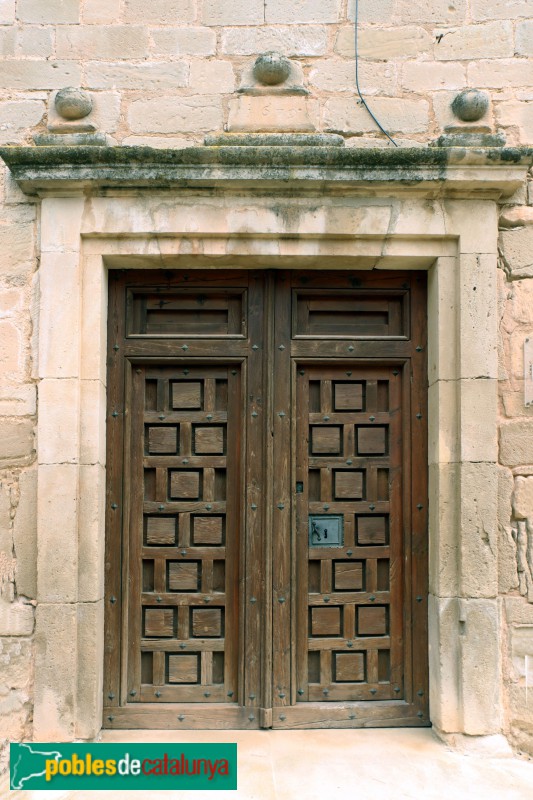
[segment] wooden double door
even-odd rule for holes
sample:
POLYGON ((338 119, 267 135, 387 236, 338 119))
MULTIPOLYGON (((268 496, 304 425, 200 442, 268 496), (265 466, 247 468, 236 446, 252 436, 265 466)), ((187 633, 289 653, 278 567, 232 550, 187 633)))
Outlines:
POLYGON ((114 728, 287 728, 428 725, 427 656, 427 518, 425 274, 420 273, 289 271, 172 271, 162 273, 131 271, 110 272, 108 403, 108 453, 104 726, 114 728))

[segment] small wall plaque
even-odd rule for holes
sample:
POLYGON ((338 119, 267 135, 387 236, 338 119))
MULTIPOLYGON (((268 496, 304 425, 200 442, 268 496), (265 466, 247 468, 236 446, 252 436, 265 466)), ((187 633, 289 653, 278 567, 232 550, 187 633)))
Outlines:
POLYGON ((343 515, 310 515, 309 520, 309 545, 312 547, 339 547, 343 546, 344 542, 343 515))

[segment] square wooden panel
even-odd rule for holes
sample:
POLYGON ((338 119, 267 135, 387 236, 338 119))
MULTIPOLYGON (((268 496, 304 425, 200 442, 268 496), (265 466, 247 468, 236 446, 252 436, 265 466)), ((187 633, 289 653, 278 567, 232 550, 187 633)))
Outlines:
POLYGON ((223 543, 223 517, 206 516, 204 517, 193 517, 193 545, 219 545, 223 543))
POLYGON ((363 386, 359 383, 336 383, 334 390, 334 407, 336 411, 358 411, 363 409, 363 386))
POLYGON ((318 608, 314 607, 311 610, 311 636, 338 636, 341 632, 341 609, 337 607, 318 608))
POLYGON ((199 583, 199 562, 173 562, 167 562, 168 572, 167 578, 169 591, 198 591, 199 583))
POLYGON ((385 545, 387 542, 387 519, 383 516, 362 516, 356 518, 357 530, 357 545, 385 545))
POLYGON ((382 455, 386 454, 387 447, 386 442, 386 428, 383 426, 377 426, 375 427, 359 427, 357 430, 357 449, 358 455, 382 455))
POLYGON ((144 637, 172 637, 174 634, 174 613, 173 609, 165 609, 161 608, 153 609, 145 609, 144 630, 144 637))
POLYGON ((202 409, 202 382, 186 381, 183 382, 176 382, 172 384, 172 407, 175 409, 202 409))
POLYGON ((168 683, 185 683, 194 684, 199 682, 198 655, 187 655, 183 654, 173 655, 168 654, 167 659, 168 683))
POLYGON ((335 499, 343 500, 344 499, 363 499, 363 471, 335 471, 335 487, 334 491, 335 499))
POLYGON ((200 488, 200 473, 197 471, 174 471, 171 473, 170 486, 170 496, 174 499, 184 499, 191 500, 199 498, 200 488))
POLYGON ((175 545, 176 539, 176 518, 164 517, 159 518, 153 517, 148 517, 146 521, 146 536, 145 541, 146 545, 155 546, 171 546, 175 545))
POLYGON ((334 588, 338 591, 353 591, 362 590, 363 586, 363 566, 362 562, 334 562, 334 588))
POLYGON ((220 637, 222 634, 222 614, 220 608, 210 608, 206 609, 192 609, 192 633, 193 637, 220 637))
POLYGON ((383 635, 387 633, 387 614, 385 606, 379 606, 371 607, 362 606, 358 608, 357 635, 383 635))
POLYGON ((340 454, 341 450, 341 428, 338 426, 312 426, 311 431, 311 453, 315 455, 327 454, 332 455, 340 454))
POLYGON ((336 682, 361 682, 365 680, 365 653, 344 653, 336 652, 334 655, 334 673, 336 682))
POLYGON ((147 448, 149 454, 176 454, 178 444, 177 430, 176 426, 159 426, 148 428, 148 444, 147 448))
POLYGON ((224 454, 224 428, 211 426, 207 427, 196 428, 194 435, 194 450, 195 454, 224 454))

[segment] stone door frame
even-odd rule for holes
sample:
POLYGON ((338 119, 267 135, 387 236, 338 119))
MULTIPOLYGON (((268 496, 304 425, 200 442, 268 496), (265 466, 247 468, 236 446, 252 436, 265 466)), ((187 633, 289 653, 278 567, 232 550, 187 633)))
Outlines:
POLYGON ((430 715, 438 732, 488 736, 502 732, 500 631, 497 598, 496 500, 497 494, 497 311, 496 307, 497 209, 495 200, 430 199, 414 196, 394 197, 394 185, 389 195, 349 197, 318 195, 205 194, 145 191, 91 197, 80 192, 42 197, 38 343, 39 411, 38 432, 38 589, 34 734, 36 740, 92 739, 100 732, 102 709, 103 633, 104 565, 107 268, 281 267, 332 269, 428 269, 428 293, 430 586, 429 607, 430 715))

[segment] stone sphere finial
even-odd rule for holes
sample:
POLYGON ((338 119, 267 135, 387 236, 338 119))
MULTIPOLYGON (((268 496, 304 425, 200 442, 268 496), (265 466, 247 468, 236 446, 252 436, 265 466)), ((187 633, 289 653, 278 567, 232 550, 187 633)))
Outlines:
POLYGON ((55 98, 55 107, 59 115, 65 119, 70 120, 77 120, 85 117, 92 111, 92 101, 88 93, 80 89, 72 87, 67 87, 58 91, 55 98))
POLYGON ((277 85, 284 82, 289 76, 291 69, 290 61, 286 57, 279 53, 271 51, 261 55, 256 59, 253 70, 253 74, 256 80, 261 83, 267 85, 277 85))
POLYGON ((487 93, 474 89, 468 89, 459 93, 454 99, 451 105, 452 110, 455 116, 459 119, 466 122, 473 122, 481 119, 487 111, 489 106, 489 99, 487 93))

